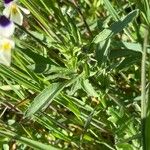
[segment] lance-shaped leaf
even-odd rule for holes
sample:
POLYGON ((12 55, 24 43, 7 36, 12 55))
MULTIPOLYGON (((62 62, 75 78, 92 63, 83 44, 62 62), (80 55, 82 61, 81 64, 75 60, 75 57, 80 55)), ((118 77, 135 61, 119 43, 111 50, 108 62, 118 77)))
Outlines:
POLYGON ((112 24, 110 28, 105 29, 101 32, 93 39, 93 43, 98 43, 112 37, 114 35, 122 31, 137 15, 138 14, 138 10, 134 10, 128 14, 123 20, 118 21, 113 24, 112 24))
POLYGON ((52 84, 41 92, 38 96, 36 96, 34 100, 31 104, 26 112, 26 117, 32 116, 35 113, 41 109, 45 106, 51 103, 54 98, 62 91, 66 84, 64 83, 65 84, 61 83, 54 83, 52 84))

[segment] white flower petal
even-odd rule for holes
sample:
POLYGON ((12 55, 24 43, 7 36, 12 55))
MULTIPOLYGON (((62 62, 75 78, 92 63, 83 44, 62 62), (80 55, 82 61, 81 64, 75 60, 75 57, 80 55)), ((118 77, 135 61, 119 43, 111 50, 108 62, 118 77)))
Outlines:
POLYGON ((0 51, 0 64, 7 65, 5 66, 10 66, 11 62, 11 50, 10 50, 6 52, 0 51))
POLYGON ((24 24, 23 23, 23 16, 20 10, 18 9, 20 8, 16 8, 16 12, 15 13, 11 12, 10 16, 10 20, 11 20, 17 24, 20 25, 24 24))
POLYGON ((10 50, 15 47, 15 44, 13 40, 7 38, 1 37, 0 38, 0 51, 5 51, 10 50))
POLYGON ((10 66, 11 62, 11 49, 14 48, 15 44, 14 41, 10 40, 11 39, 1 38, 0 41, 0 64, 3 64, 7 66, 10 66))
POLYGON ((5 15, 8 19, 9 17, 11 12, 11 8, 12 7, 9 6, 5 7, 3 11, 3 15, 5 15))
POLYGON ((28 15, 29 13, 30 15, 30 11, 27 9, 20 6, 18 6, 24 13, 28 15))

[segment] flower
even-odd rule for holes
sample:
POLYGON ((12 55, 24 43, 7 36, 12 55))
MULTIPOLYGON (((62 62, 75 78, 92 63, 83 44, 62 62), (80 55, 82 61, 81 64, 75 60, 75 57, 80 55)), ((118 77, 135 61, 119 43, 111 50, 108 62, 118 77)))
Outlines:
POLYGON ((13 40, 6 38, 0 38, 0 63, 6 65, 6 66, 10 66, 11 62, 11 49, 14 48, 15 44, 13 40))
POLYGON ((11 21, 6 17, 2 15, 1 17, 0 15, 0 37, 10 38, 8 37, 10 37, 10 35, 11 37, 14 32, 15 26, 13 22, 11 21))
POLYGON ((15 26, 13 22, 8 19, 8 18, 3 15, 1 16, 0 17, 0 64, 3 64, 7 66, 10 66, 11 60, 11 49, 14 48, 15 44, 13 40, 10 39, 14 32, 15 28, 15 26))
POLYGON ((29 14, 30 12, 30 11, 16 4, 16 0, 4 0, 4 4, 5 8, 3 12, 3 16, 4 15, 14 22, 19 25, 22 25, 23 23, 23 16, 21 12, 21 9, 25 14, 29 14))

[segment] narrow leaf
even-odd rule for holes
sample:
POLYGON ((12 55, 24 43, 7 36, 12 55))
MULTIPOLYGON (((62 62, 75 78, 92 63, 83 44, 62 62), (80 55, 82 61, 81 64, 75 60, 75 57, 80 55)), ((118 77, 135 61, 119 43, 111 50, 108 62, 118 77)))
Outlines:
POLYGON ((34 100, 31 104, 26 112, 26 117, 32 116, 35 113, 46 105, 52 102, 53 99, 61 92, 65 85, 65 84, 58 83, 54 83, 52 84, 41 92, 37 97, 36 96, 34 100))
POLYGON ((86 91, 89 96, 99 97, 98 93, 96 92, 92 85, 89 81, 88 78, 86 81, 85 79, 82 83, 82 87, 85 91, 85 93, 86 91))
POLYGON ((114 35, 118 33, 124 29, 137 15, 138 14, 138 10, 135 10, 131 12, 121 21, 121 20, 116 22, 113 24, 112 24, 110 28, 105 29, 96 36, 95 37, 93 40, 93 43, 98 43, 112 37, 114 35))

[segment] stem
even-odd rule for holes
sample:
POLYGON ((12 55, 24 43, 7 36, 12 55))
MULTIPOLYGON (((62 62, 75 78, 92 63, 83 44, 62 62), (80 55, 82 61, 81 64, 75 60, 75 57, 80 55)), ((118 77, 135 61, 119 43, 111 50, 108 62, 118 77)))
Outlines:
POLYGON ((146 116, 147 110, 146 103, 147 105, 146 96, 146 54, 148 42, 148 37, 149 33, 146 27, 145 31, 145 35, 144 37, 143 48, 142 58, 141 67, 141 125, 142 131, 141 129, 142 135, 142 144, 143 150, 145 150, 146 145, 145 140, 145 130, 146 116))

